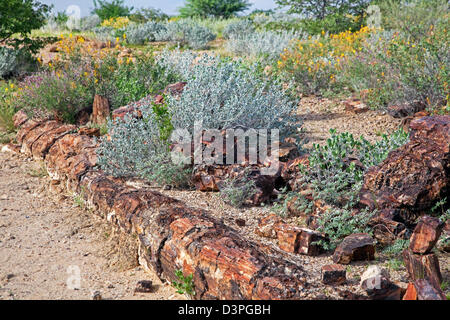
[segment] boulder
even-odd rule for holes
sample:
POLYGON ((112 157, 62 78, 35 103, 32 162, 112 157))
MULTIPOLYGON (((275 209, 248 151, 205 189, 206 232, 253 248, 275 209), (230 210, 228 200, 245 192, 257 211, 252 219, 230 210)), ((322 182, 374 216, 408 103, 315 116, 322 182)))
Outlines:
POLYGON ((403 260, 405 264, 407 271, 409 275, 412 280, 427 279, 434 284, 439 287, 442 281, 442 276, 440 271, 439 260, 435 254, 427 254, 423 255, 415 254, 409 249, 405 249, 402 254, 403 260))
POLYGON ((387 109, 387 113, 393 117, 396 118, 401 118, 405 117, 410 116, 418 112, 422 111, 426 108, 425 104, 419 101, 414 101, 410 102, 406 102, 393 105, 389 106, 387 109))
POLYGON ((390 210, 384 210, 375 217, 370 220, 369 224, 373 231, 373 235, 376 240, 380 243, 384 245, 389 245, 394 243, 398 239, 404 239, 406 236, 407 227, 402 223, 394 220, 395 218, 395 213, 390 210))
POLYGON ((417 225, 410 239, 410 243, 409 247, 412 252, 419 254, 429 254, 439 239, 443 229, 444 225, 438 218, 427 216, 423 216, 417 225))
POLYGON ((332 258, 334 263, 348 264, 352 261, 365 260, 373 260, 375 253, 375 243, 373 239, 369 234, 363 233, 359 233, 357 234, 352 234, 346 237, 336 248, 332 258))
POLYGON ((321 268, 321 273, 322 281, 324 284, 331 285, 338 285, 342 284, 346 282, 346 267, 343 266, 338 264, 332 264, 330 265, 326 265, 321 268))
POLYGON ((410 141, 405 145, 391 152, 381 164, 369 168, 364 177, 364 182, 360 194, 361 204, 374 209, 395 209, 399 211, 403 221, 413 224, 417 217, 428 213, 437 201, 448 195, 450 184, 450 116, 434 116, 432 117, 425 117, 412 121, 410 125, 411 130, 410 141))

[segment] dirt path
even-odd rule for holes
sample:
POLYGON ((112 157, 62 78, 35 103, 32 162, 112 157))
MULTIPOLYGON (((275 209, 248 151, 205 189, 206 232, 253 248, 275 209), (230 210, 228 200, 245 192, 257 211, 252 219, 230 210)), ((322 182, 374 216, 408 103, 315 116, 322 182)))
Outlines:
POLYGON ((38 162, 24 160, 21 155, 0 152, 0 299, 92 299, 92 291, 99 291, 103 299, 184 299, 185 297, 177 294, 169 284, 164 284, 153 274, 146 273, 137 265, 136 260, 127 249, 119 250, 118 242, 128 244, 134 242, 119 235, 97 217, 79 206, 80 202, 68 195, 50 196, 47 191, 48 181, 42 168, 38 162), (133 293, 139 280, 151 280, 156 288, 152 293, 133 293), (69 286, 78 286, 76 273, 79 269, 80 274, 79 289, 70 289, 69 286))

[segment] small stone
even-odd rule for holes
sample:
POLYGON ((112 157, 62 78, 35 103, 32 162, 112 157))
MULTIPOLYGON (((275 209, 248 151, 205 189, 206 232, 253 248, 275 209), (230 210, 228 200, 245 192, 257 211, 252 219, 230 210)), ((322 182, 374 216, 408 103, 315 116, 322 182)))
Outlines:
POLYGON ((240 227, 244 227, 246 225, 246 221, 243 219, 238 218, 238 219, 235 220, 235 223, 240 227))
POLYGON ((135 292, 143 293, 147 293, 152 292, 153 288, 153 284, 152 281, 148 280, 140 280, 142 281, 138 281, 137 286, 136 284, 135 292))
POLYGON ((346 279, 346 269, 344 266, 337 264, 334 264, 330 265, 326 265, 322 267, 321 272, 322 278, 322 282, 325 284, 330 284, 337 285, 345 283, 346 279))
POLYGON ((102 300, 102 297, 100 291, 93 291, 91 295, 93 301, 94 300, 102 300))
POLYGON ((360 233, 358 234, 353 234, 348 236, 339 244, 334 253, 332 258, 334 263, 348 264, 352 261, 365 260, 374 260, 375 248, 374 241, 370 235, 365 233, 360 233))
POLYGON ((410 239, 410 244, 409 248, 415 253, 421 254, 425 254, 430 253, 437 241, 438 241, 444 226, 444 224, 437 218, 432 217, 428 216, 423 216, 417 225, 410 239))

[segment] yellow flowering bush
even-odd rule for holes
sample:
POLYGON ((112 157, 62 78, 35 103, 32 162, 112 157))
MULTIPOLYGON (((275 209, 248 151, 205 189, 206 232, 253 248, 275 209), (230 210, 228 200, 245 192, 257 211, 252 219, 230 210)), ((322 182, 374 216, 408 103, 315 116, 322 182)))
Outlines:
POLYGON ((101 25, 103 27, 110 27, 115 29, 119 29, 127 27, 131 22, 131 20, 127 17, 112 17, 112 18, 104 20, 101 25))
POLYGON ((342 72, 350 57, 361 51, 366 38, 373 30, 367 27, 363 27, 359 31, 355 32, 347 31, 337 34, 326 35, 324 32, 315 39, 311 37, 307 40, 299 40, 291 47, 284 50, 277 64, 278 68, 286 72, 291 75, 300 87, 303 92, 309 94, 317 94, 329 89, 332 84, 336 84, 336 78, 340 72, 342 72))

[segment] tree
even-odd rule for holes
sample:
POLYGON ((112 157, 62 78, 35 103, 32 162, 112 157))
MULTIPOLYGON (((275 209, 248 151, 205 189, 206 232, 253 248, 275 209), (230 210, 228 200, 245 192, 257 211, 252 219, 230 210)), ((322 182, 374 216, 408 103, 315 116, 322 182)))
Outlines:
POLYGON ((51 7, 34 0, 0 0, 0 43, 14 46, 16 49, 20 47, 24 49, 28 49, 32 52, 36 52, 42 43, 38 40, 33 40, 29 38, 30 32, 34 29, 38 29, 44 25, 48 14, 51 9, 51 7), (19 36, 12 37, 17 34, 19 36))
POLYGON ((310 18, 323 19, 331 15, 343 15, 348 14, 360 17, 362 17, 367 6, 370 4, 371 0, 276 0, 276 3, 282 6, 289 6, 289 12, 303 14, 310 18))
POLYGON ((204 18, 208 17, 223 18, 228 18, 234 15, 239 12, 246 10, 250 7, 250 3, 246 0, 186 0, 186 5, 179 10, 181 17, 200 17, 204 18))
POLYGON ((94 8, 91 13, 99 16, 102 21, 112 18, 119 17, 129 16, 134 8, 132 7, 128 7, 124 5, 124 0, 113 0, 109 2, 105 0, 93 0, 94 8))

